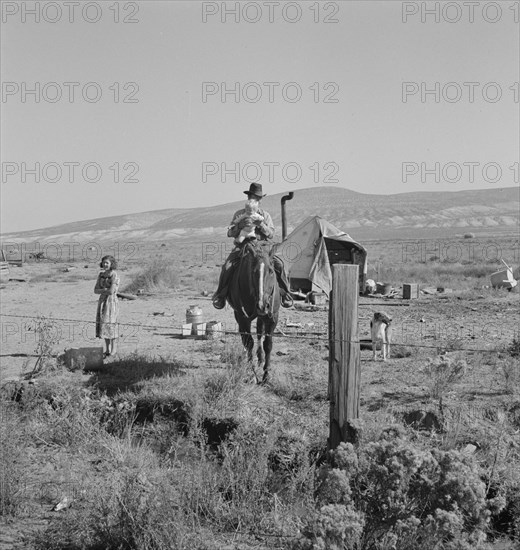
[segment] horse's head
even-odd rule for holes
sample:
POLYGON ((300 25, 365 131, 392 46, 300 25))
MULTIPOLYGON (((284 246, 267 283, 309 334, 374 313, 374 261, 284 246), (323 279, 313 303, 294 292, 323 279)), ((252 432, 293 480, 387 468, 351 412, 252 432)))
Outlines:
POLYGON ((245 242, 243 249, 243 254, 248 256, 250 279, 250 289, 256 300, 256 310, 259 316, 272 315, 277 282, 276 281, 276 276, 269 252, 265 247, 259 244, 256 240, 245 242))

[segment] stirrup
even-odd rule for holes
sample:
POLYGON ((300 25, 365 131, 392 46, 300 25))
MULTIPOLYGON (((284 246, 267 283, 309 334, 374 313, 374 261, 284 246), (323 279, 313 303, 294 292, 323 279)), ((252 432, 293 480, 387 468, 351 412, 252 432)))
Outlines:
POLYGON ((285 295, 281 297, 281 306, 285 308, 289 308, 293 306, 294 302, 293 298, 292 297, 289 293, 286 293, 285 295))

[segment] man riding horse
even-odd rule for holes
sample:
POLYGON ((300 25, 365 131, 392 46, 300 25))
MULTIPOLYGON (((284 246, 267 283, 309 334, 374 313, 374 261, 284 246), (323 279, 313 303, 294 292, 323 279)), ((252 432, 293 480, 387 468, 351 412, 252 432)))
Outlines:
MULTIPOLYGON (((228 237, 236 239, 240 234, 242 229, 252 221, 256 238, 262 246, 272 247, 272 238, 274 234, 274 225, 270 214, 259 207, 255 215, 249 217, 245 208, 236 212, 227 233, 228 237)), ((231 252, 221 270, 218 287, 213 297, 213 306, 217 309, 222 309, 225 305, 230 281, 240 258, 240 247, 236 246, 231 252)), ((292 307, 293 301, 290 292, 289 284, 282 260, 274 254, 272 260, 280 290, 282 307, 292 307)), ((254 199, 259 202, 265 196, 262 192, 262 185, 258 183, 251 183, 249 190, 244 191, 250 201, 254 199)))

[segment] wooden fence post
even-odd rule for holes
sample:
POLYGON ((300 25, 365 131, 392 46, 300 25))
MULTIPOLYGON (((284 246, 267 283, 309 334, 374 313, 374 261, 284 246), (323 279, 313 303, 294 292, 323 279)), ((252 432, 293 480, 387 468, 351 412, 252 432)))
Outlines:
POLYGON ((329 387, 328 391, 330 404, 330 427, 328 445, 329 449, 335 449, 341 442, 355 440, 355 434, 349 422, 359 418, 360 378, 360 348, 358 334, 358 302, 359 286, 358 273, 359 267, 355 265, 334 264, 332 268, 332 288, 329 304, 329 387))

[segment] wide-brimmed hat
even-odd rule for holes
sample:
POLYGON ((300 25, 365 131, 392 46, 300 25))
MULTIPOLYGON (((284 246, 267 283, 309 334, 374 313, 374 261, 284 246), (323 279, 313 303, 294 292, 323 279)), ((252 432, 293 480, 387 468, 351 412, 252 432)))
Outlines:
POLYGON ((251 183, 250 186, 249 190, 244 191, 244 194, 249 195, 253 195, 259 199, 260 199, 266 196, 262 191, 262 184, 256 183, 251 183))

